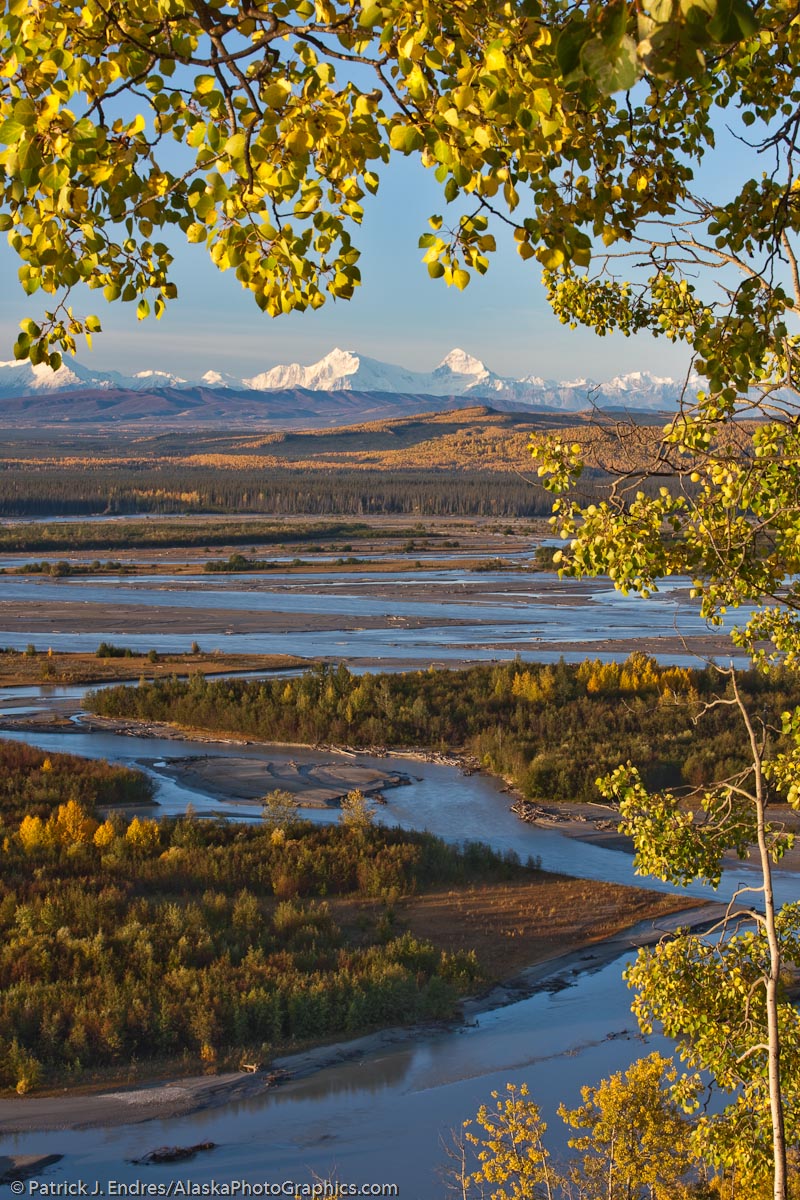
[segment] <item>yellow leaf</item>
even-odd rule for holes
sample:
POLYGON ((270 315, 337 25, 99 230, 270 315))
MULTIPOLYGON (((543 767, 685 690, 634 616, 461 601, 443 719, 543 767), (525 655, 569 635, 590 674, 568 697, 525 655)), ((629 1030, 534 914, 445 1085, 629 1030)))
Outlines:
POLYGON ((557 248, 545 247, 541 247, 535 254, 541 264, 548 270, 553 270, 558 268, 564 261, 565 257, 563 251, 557 248))
POLYGON ((277 81, 270 84, 263 90, 262 97, 265 103, 273 108, 282 107, 291 93, 291 87, 286 81, 277 81))
POLYGON ((505 54, 502 48, 494 44, 487 49, 485 57, 485 62, 486 68, 490 71, 502 71, 507 67, 507 62, 505 54))
POLYGON ((286 144, 288 149, 294 154, 302 154, 308 151, 313 143, 312 139, 307 129, 294 129, 286 138, 286 144))

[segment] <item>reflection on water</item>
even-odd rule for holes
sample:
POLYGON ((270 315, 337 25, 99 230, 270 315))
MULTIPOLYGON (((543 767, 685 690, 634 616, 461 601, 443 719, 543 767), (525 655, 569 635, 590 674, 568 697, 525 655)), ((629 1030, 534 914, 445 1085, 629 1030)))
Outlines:
POLYGON ((140 1178, 142 1170, 125 1162, 158 1145, 216 1141, 219 1149, 179 1167, 147 1168, 146 1181, 155 1183, 174 1178, 205 1182, 294 1180, 307 1183, 314 1175, 352 1182, 398 1182, 401 1196, 424 1200, 442 1200, 444 1192, 435 1172, 445 1163, 440 1139, 472 1116, 493 1090, 504 1090, 506 1082, 527 1083, 550 1124, 554 1150, 563 1150, 565 1138, 555 1110, 559 1102, 578 1104, 580 1085, 596 1081, 643 1052, 629 1009, 618 962, 593 975, 579 976, 574 986, 554 995, 545 993, 481 1017, 475 1026, 455 1032, 439 1031, 424 1035, 415 1044, 390 1047, 377 1055, 332 1067, 311 1078, 297 1080, 259 1097, 181 1119, 106 1130, 9 1138, 15 1152, 63 1152, 68 1158, 53 1179, 140 1178))

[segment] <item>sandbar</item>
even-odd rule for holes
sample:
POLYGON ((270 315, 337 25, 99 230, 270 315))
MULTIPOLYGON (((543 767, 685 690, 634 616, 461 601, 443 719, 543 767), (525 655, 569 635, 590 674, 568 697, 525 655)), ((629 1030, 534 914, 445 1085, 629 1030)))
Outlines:
POLYGON ((291 793, 301 808, 336 807, 347 793, 357 789, 367 796, 381 798, 382 789, 400 786, 411 781, 404 773, 387 770, 383 771, 351 761, 325 761, 306 763, 249 757, 199 755, 160 760, 156 763, 146 761, 146 765, 190 788, 227 802, 254 804, 276 788, 291 793))
MULTIPOLYGON (((187 632, 196 637, 218 634, 277 633, 293 633, 387 628, 388 618, 374 615, 349 615, 338 612, 332 603, 330 614, 279 612, 264 610, 249 612, 239 609, 205 609, 201 607, 174 607, 127 604, 100 604, 84 601, 38 601, 33 594, 29 602, 5 601, 0 605, 0 620, 6 632, 28 634, 41 637, 56 633, 93 633, 99 631, 98 638, 110 634, 125 636, 151 634, 186 637, 187 632)), ((473 621, 446 619, 436 616, 426 617, 402 617, 405 628, 422 628, 467 625, 473 621)))

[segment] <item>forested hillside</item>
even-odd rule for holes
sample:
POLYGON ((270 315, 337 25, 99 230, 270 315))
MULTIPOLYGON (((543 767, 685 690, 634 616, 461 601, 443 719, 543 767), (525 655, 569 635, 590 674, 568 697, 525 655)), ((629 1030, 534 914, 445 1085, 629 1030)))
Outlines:
MULTIPOLYGON (((26 440, 0 439, 0 515, 204 512, 245 512, 277 514, 342 515, 392 514, 488 516, 542 516, 550 513, 551 499, 532 470, 527 445, 534 430, 561 429, 564 438, 592 446, 596 466, 590 462, 581 484, 587 495, 595 496, 606 472, 611 427, 572 417, 497 412, 479 407, 462 413, 426 414, 341 428, 289 433, 261 432, 231 435, 173 432, 147 437, 66 437, 60 442, 43 434, 26 440)), ((653 435, 645 417, 637 426, 629 450, 635 456, 653 435)))

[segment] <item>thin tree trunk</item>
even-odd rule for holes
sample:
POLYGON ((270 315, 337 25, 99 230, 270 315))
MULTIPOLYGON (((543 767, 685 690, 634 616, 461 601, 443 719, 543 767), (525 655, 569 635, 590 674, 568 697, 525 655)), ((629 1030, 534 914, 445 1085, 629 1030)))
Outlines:
POLYGON ((550 1170, 548 1159, 548 1153, 543 1144, 541 1136, 537 1136, 536 1144, 541 1160, 546 1194, 547 1200, 553 1200, 553 1194, 551 1185, 550 1170))
POLYGON ((614 1165, 615 1143, 616 1139, 614 1134, 612 1136, 609 1154, 609 1164, 607 1186, 607 1200, 613 1200, 613 1185, 614 1165))
POLYGON ((759 823, 758 842, 765 887, 764 889, 766 928, 770 954, 769 972, 766 981, 766 1003, 768 1038, 768 1079, 773 1142, 774 1173, 773 1200, 787 1200, 787 1167, 783 1103, 781 1091, 780 1038, 778 1023, 778 988, 781 966, 781 956, 776 931, 771 866, 765 838, 763 805, 759 805, 758 818, 759 823))
POLYGON ((757 814, 757 839, 763 883, 764 907, 764 923, 770 954, 769 970, 765 978, 765 992, 768 1038, 768 1081, 773 1148, 773 1200, 787 1200, 787 1166, 784 1113, 781 1089, 781 1051, 778 1021, 778 989, 781 967, 781 954, 776 928, 771 862, 766 840, 764 780, 762 770, 762 753, 748 712, 742 700, 734 673, 732 673, 733 690, 749 735, 755 776, 755 794, 757 814))

